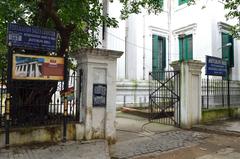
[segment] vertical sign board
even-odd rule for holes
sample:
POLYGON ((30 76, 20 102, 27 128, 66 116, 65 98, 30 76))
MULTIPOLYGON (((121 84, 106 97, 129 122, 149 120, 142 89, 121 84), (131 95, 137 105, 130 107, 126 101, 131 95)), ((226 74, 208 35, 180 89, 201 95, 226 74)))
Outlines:
POLYGON ((66 97, 67 101, 73 101, 74 99, 74 87, 70 87, 66 90, 67 91, 63 90, 60 92, 61 100, 62 104, 64 101, 64 97, 66 97))
POLYGON ((224 60, 220 58, 211 56, 206 56, 206 73, 204 74, 208 75, 221 76, 226 76, 227 74, 227 62, 224 60))
POLYGON ((49 51, 54 52, 56 49, 56 45, 57 33, 55 30, 51 30, 46 28, 42 28, 34 26, 27 26, 13 23, 9 23, 8 26, 8 31, 7 44, 12 47, 15 47, 24 49, 35 50, 40 51, 38 50, 45 51, 49 51))
POLYGON ((107 89, 107 85, 105 84, 93 84, 93 106, 100 107, 106 107, 106 101, 107 89))

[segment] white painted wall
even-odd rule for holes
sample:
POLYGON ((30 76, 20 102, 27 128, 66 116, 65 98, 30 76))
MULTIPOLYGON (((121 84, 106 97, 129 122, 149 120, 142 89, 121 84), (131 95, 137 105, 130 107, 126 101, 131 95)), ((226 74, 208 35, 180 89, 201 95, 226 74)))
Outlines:
MULTIPOLYGON (((104 47, 108 49, 118 50, 124 52, 123 56, 117 61, 117 78, 120 83, 126 81, 130 82, 134 80, 147 80, 152 68, 152 35, 156 34, 160 36, 166 37, 167 51, 167 65, 172 62, 179 59, 179 46, 178 35, 183 34, 193 34, 193 56, 194 60, 200 60, 205 62, 205 56, 208 55, 221 57, 221 33, 222 31, 218 24, 220 22, 232 25, 236 22, 232 21, 226 21, 224 7, 223 3, 219 0, 197 0, 195 5, 189 6, 185 4, 178 6, 178 0, 165 0, 164 5, 163 12, 158 15, 151 14, 150 16, 145 10, 139 15, 133 14, 126 20, 119 22, 119 28, 114 29, 108 28, 104 47), (171 8, 167 7, 171 1, 171 8), (171 40, 170 49, 169 47, 169 40, 171 40)), ((231 76, 233 80, 240 80, 240 65, 238 61, 239 57, 238 53, 240 52, 240 41, 234 40, 235 65, 232 69, 231 76)), ((110 15, 118 19, 119 19, 121 6, 118 1, 114 1, 114 3, 109 3, 108 11, 110 15)), ((118 95, 118 105, 123 97, 124 96, 118 95)), ((120 90, 120 94, 124 94, 123 88, 119 85, 120 90)), ((129 101, 134 101, 134 94, 132 97, 128 97, 129 101)), ((129 89, 125 89, 125 93, 130 95, 129 89)), ((205 67, 202 70, 202 77, 205 73, 205 67)))
MULTIPOLYGON (((224 5, 221 1, 213 0, 200 0, 202 1, 197 1, 196 5, 190 6, 185 5, 179 6, 175 3, 174 7, 172 23, 173 31, 174 29, 178 30, 183 27, 193 24, 196 24, 196 30, 188 31, 193 33, 193 59, 198 60, 205 61, 205 56, 208 55, 213 56, 222 57, 222 53, 221 46, 222 48, 221 34, 222 30, 219 27, 218 23, 220 22, 232 25, 237 22, 232 20, 227 21, 225 17, 226 11, 224 9, 224 5)), ((238 57, 240 56, 238 54, 240 45, 239 40, 234 40, 234 51, 235 65, 230 76, 234 80, 240 80, 238 57)), ((172 47, 174 51, 171 55, 172 62, 173 61, 178 59, 178 54, 179 50, 178 45, 178 40, 177 36, 173 34, 174 38, 172 47)), ((205 68, 203 68, 203 77, 205 72, 205 68)))
POLYGON ((107 49, 116 50, 124 52, 124 53, 117 61, 117 75, 119 80, 121 79, 125 79, 125 44, 126 44, 125 40, 126 34, 125 35, 126 25, 126 21, 120 19, 120 12, 121 4, 118 2, 120 1, 114 1, 114 3, 108 3, 108 14, 112 17, 117 19, 119 23, 118 24, 118 28, 106 28, 105 37, 105 38, 102 42, 102 47, 107 49))
MULTIPOLYGON (((139 80, 148 79, 148 75, 152 68, 152 34, 156 34, 158 35, 168 37, 168 21, 166 8, 167 10, 167 5, 168 4, 164 3, 164 11, 158 15, 151 14, 150 16, 145 10, 139 15, 134 14, 130 15, 127 20, 120 20, 119 27, 115 29, 109 28, 107 30, 107 38, 103 42, 103 47, 109 49, 123 51, 124 53, 122 57, 118 61, 117 75, 119 80, 127 79, 130 80, 139 80), (145 65, 144 62, 144 53, 145 55, 145 65)), ((109 3, 109 7, 108 10, 110 16, 120 19, 120 12, 121 4, 115 0, 114 3, 109 3)))

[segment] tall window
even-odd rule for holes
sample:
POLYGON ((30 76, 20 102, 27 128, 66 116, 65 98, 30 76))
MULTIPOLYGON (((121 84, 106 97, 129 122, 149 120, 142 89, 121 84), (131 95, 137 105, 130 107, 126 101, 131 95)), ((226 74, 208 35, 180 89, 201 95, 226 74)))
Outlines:
POLYGON ((178 5, 181 5, 189 2, 189 0, 178 0, 178 5))
POLYGON ((232 35, 231 35, 227 33, 222 33, 222 58, 226 60, 228 63, 229 67, 234 67, 234 51, 233 47, 234 49, 233 39, 232 35))
POLYGON ((159 2, 163 9, 164 0, 159 0, 159 2))
MULTIPOLYGON (((163 71, 166 67, 166 38, 165 38, 157 35, 153 35, 152 38, 152 70, 153 74, 155 72, 163 71)), ((163 77, 163 73, 158 76, 160 76, 160 80, 161 79, 165 78, 163 77)), ((153 76, 156 76, 156 72, 155 75, 153 76)), ((158 78, 159 80, 159 77, 158 78)))
POLYGON ((184 36, 180 36, 179 39, 179 60, 187 60, 185 61, 189 60, 192 60, 193 58, 193 46, 192 35, 186 35, 184 36))

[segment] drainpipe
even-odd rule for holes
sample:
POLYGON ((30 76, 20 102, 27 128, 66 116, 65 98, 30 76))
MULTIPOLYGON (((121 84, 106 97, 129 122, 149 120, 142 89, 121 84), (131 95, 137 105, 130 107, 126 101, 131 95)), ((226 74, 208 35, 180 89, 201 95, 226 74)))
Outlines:
POLYGON ((145 13, 143 16, 143 79, 144 81, 146 77, 145 76, 146 68, 145 64, 146 66, 145 62, 146 64, 145 60, 146 59, 145 55, 146 57, 145 53, 146 55, 145 50, 145 36, 146 38, 145 29, 145 13))
MULTIPOLYGON (((102 35, 102 47, 106 49, 107 49, 107 30, 108 30, 105 24, 103 22, 102 35)), ((107 16, 109 12, 109 4, 108 0, 103 0, 103 16, 107 16)))
POLYGON ((170 63, 171 57, 170 59, 171 51, 171 45, 172 35, 171 20, 172 16, 171 18, 172 10, 172 0, 168 0, 168 4, 167 2, 168 8, 168 60, 167 69, 169 69, 170 63))
POLYGON ((125 79, 129 79, 128 70, 128 43, 127 45, 128 37, 128 22, 129 24, 128 19, 124 20, 126 21, 125 26, 125 79))

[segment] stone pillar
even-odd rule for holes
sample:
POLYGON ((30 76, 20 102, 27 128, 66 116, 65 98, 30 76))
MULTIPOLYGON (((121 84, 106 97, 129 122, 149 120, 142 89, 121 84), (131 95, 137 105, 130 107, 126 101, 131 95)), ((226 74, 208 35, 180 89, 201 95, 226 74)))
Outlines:
POLYGON ((82 85, 80 105, 81 105, 80 112, 80 117, 83 122, 84 126, 84 138, 87 140, 99 138, 104 138, 111 142, 115 142, 116 138, 116 129, 115 125, 116 109, 116 76, 117 72, 116 68, 117 64, 117 59, 124 53, 117 51, 108 50, 100 49, 82 49, 77 52, 76 58, 78 65, 78 69, 83 71, 82 81, 82 85), (107 93, 104 96, 104 90, 107 93), (104 100, 106 95, 106 100, 104 100))
POLYGON ((200 61, 192 60, 188 61, 184 61, 182 62, 176 61, 172 62, 171 66, 177 71, 180 71, 180 114, 180 125, 183 129, 184 128, 190 129, 193 125, 199 123, 201 120, 202 115, 201 98, 201 70, 204 65, 205 64, 200 61))

